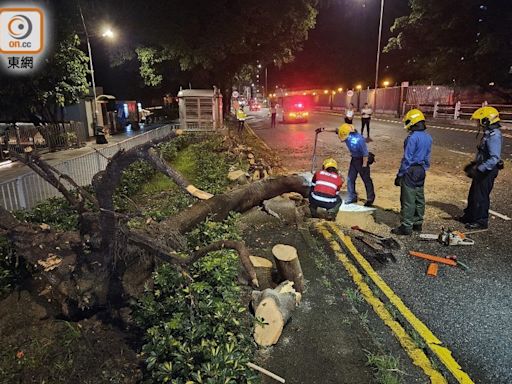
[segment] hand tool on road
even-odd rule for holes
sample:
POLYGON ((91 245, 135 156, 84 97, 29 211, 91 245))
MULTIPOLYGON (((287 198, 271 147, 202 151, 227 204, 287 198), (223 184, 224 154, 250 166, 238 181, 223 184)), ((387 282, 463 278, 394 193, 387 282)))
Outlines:
POLYGON ((401 248, 400 244, 393 238, 389 237, 385 237, 371 232, 361 228, 358 226, 352 226, 351 229, 359 231, 376 239, 381 243, 384 247, 392 249, 400 250, 401 248))
POLYGON ((436 240, 442 244, 446 246, 465 245, 474 245, 474 240, 466 238, 466 234, 459 231, 453 231, 449 229, 445 229, 443 226, 439 235, 431 234, 420 234, 420 240, 436 240))
POLYGON ((436 263, 430 263, 428 266, 426 274, 429 276, 434 277, 438 276, 437 275, 438 269, 438 264, 436 263))
POLYGON ((326 129, 322 127, 320 128, 316 128, 315 131, 315 136, 313 152, 312 160, 312 164, 311 173, 314 174, 316 169, 316 151, 318 135, 326 129))
POLYGON ((454 256, 441 257, 420 252, 414 251, 409 251, 409 255, 431 261, 436 263, 448 265, 453 267, 458 266, 465 270, 469 270, 469 266, 464 263, 460 261, 454 256))
POLYGON ((397 261, 395 256, 394 256, 392 252, 384 250, 383 248, 379 248, 376 244, 368 240, 361 236, 357 236, 354 238, 360 241, 367 246, 374 252, 374 256, 377 261, 383 264, 389 260, 391 260, 395 263, 397 261))

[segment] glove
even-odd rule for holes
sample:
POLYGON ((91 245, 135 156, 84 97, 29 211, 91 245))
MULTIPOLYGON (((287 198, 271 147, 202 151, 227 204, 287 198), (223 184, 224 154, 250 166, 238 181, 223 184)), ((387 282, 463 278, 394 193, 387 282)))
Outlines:
POLYGON ((316 130, 315 128, 315 133, 318 134, 324 131, 326 129, 324 128, 317 128, 316 130))
POLYGON ((398 187, 401 186, 401 182, 402 178, 401 176, 396 176, 395 180, 394 181, 394 185, 398 187))
POLYGON ((472 178, 473 178, 479 173, 476 162, 472 161, 472 162, 468 164, 464 167, 464 171, 467 177, 472 178))

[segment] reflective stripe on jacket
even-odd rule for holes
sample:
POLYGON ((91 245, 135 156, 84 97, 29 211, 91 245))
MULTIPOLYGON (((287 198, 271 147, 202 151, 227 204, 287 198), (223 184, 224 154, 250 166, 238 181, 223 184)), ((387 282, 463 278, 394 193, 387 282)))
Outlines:
POLYGON ((333 173, 322 170, 315 173, 312 180, 312 191, 311 195, 316 199, 320 201, 331 202, 332 200, 328 201, 324 199, 333 199, 333 197, 335 201, 343 182, 342 178, 337 173, 333 173))

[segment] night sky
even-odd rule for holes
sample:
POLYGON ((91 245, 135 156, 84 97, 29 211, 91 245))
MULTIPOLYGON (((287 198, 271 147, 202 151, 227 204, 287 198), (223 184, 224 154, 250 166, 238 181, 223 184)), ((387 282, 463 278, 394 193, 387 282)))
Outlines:
MULTIPOLYGON (((303 51, 297 53, 295 61, 280 68, 269 67, 268 72, 269 89, 279 84, 290 88, 297 87, 351 87, 357 84, 374 86, 375 65, 380 7, 380 0, 333 0, 319 9, 316 28, 310 32, 308 41, 305 42, 303 51)), ((145 100, 148 104, 152 97, 158 99, 166 93, 176 94, 179 88, 179 83, 168 79, 163 86, 156 88, 144 87, 138 73, 136 62, 120 67, 112 68, 105 52, 108 48, 102 41, 95 41, 93 46, 97 83, 105 88, 105 92, 124 99, 134 99, 145 100)), ((384 9, 382 48, 390 35, 389 29, 396 17, 408 14, 408 0, 387 0, 384 9)), ((393 63, 393 58, 383 53, 381 57, 381 80, 388 79, 392 84, 401 81, 398 72, 401 63, 393 63)), ((192 83, 193 87, 206 85, 192 83)))
MULTIPOLYGON (((298 53, 294 62, 279 69, 273 69, 268 73, 269 81, 273 85, 284 85, 288 87, 307 87, 311 86, 328 87, 351 87, 357 84, 373 86, 374 82, 380 7, 380 0, 336 0, 329 6, 321 8, 317 20, 317 26, 311 32, 302 52, 298 53)), ((396 17, 408 14, 408 0, 389 0, 385 3, 384 10, 382 47, 384 47, 390 35, 390 28, 396 17)), ((380 79, 388 79, 391 84, 401 81, 398 74, 400 63, 393 63, 393 58, 385 54, 381 54, 380 79)))

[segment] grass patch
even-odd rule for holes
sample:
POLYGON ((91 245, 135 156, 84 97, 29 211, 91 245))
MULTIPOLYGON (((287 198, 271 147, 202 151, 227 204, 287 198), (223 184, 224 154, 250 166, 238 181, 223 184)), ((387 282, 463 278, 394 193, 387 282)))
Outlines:
POLYGON ((399 375, 401 372, 399 369, 399 359, 391 355, 378 355, 371 353, 367 351, 367 364, 373 368, 375 377, 379 384, 398 384, 402 383, 401 379, 399 375))
POLYGON ((359 303, 362 303, 364 300, 362 296, 358 290, 353 288, 346 288, 344 291, 344 295, 355 305, 359 303))

